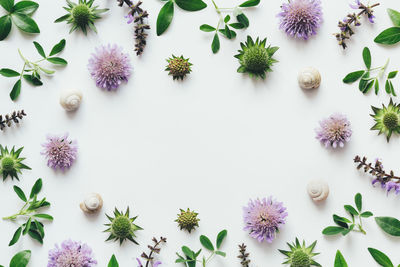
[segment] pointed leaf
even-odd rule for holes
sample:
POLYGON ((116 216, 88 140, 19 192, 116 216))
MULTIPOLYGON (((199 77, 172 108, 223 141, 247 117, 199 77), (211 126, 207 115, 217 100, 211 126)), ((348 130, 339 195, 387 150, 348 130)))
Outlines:
POLYGON ((19 252, 11 259, 9 267, 25 267, 28 265, 31 255, 31 251, 29 250, 25 250, 20 252, 19 252))
POLYGON ((206 32, 211 32, 216 30, 215 28, 207 24, 204 24, 200 26, 200 30, 206 32))
POLYGON ((33 43, 38 53, 44 58, 46 58, 46 56, 43 48, 38 42, 34 41, 33 43))
POLYGON ((40 177, 35 183, 32 188, 30 194, 30 199, 31 199, 41 191, 42 185, 42 180, 40 177))
POLYGON ((30 16, 38 9, 39 5, 38 3, 31 1, 21 1, 17 3, 16 3, 14 7, 14 12, 16 12, 30 16))
POLYGON ((365 71, 361 70, 362 71, 357 71, 347 74, 345 78, 343 80, 344 83, 352 83, 356 81, 362 77, 364 75, 365 71))
POLYGON ((212 49, 212 51, 214 54, 218 52, 220 48, 220 42, 219 38, 218 33, 215 33, 212 43, 211 47, 212 49))
POLYGON ((249 0, 245 2, 238 6, 241 7, 250 7, 257 6, 260 2, 260 0, 249 0))
POLYGON ((28 33, 40 33, 38 26, 35 21, 28 16, 24 14, 20 13, 12 13, 11 16, 12 20, 17 27, 21 30, 28 33))
POLYGON ((217 249, 219 249, 223 241, 227 235, 227 230, 222 230, 218 235, 217 237, 216 244, 217 249))
POLYGON ((362 195, 359 193, 358 192, 355 196, 355 203, 358 210, 359 211, 361 212, 362 208, 362 195))
POLYGON ((396 26, 400 27, 400 12, 397 11, 389 8, 387 11, 391 20, 392 20, 393 25, 396 26))
POLYGON ((398 43, 400 40, 400 27, 392 27, 390 28, 389 28, 380 33, 374 40, 375 43, 390 45, 398 43))
POLYGON ((368 70, 369 68, 370 70, 371 64, 371 55, 370 51, 368 47, 365 47, 362 54, 364 62, 368 70))
POLYGON ((189 11, 198 11, 203 9, 207 7, 207 4, 205 3, 201 0, 175 0, 175 2, 178 6, 184 10, 189 11))
POLYGON ((387 255, 380 251, 376 249, 372 248, 368 248, 368 250, 373 258, 374 258, 376 262, 382 266, 387 267, 394 267, 393 263, 391 261, 387 255))
POLYGON ((159 36, 165 32, 171 23, 173 18, 174 12, 174 2, 171 0, 168 1, 168 2, 164 4, 164 5, 161 9, 158 15, 157 22, 157 35, 159 36))
POLYGON ((347 263, 344 258, 340 251, 338 249, 336 255, 334 265, 334 267, 348 267, 347 263))
POLYGON ((9 34, 11 30, 12 24, 12 23, 10 15, 5 15, 1 17, 0 18, 0 41, 4 40, 9 34))
POLYGON ((341 233, 342 233, 343 230, 347 228, 345 228, 337 226, 328 226, 330 227, 326 227, 322 232, 322 234, 327 235, 335 235, 341 233))
POLYGON ((14 186, 13 188, 16 193, 21 200, 25 202, 27 201, 27 199, 22 189, 17 186, 14 186))
POLYGON ((117 260, 114 254, 113 254, 109 262, 107 267, 119 267, 118 261, 117 260))
POLYGON ((203 235, 200 236, 200 241, 203 246, 207 249, 211 251, 214 251, 215 250, 214 247, 209 238, 203 235))
POLYGON ((13 101, 17 99, 20 93, 21 89, 21 79, 19 79, 14 85, 12 91, 10 93, 10 97, 13 101))
POLYGON ((14 234, 11 240, 8 245, 9 246, 11 246, 18 242, 19 239, 21 235, 22 231, 22 227, 19 227, 14 234))
POLYGON ((11 69, 5 68, 1 69, 0 70, 0 75, 1 75, 5 77, 14 77, 21 76, 19 75, 21 74, 16 71, 11 69))
POLYGON ((395 236, 400 236, 400 222, 398 219, 391 217, 376 217, 375 220, 379 227, 385 232, 390 235, 395 236))
POLYGON ((0 5, 7 11, 11 13, 12 11, 13 13, 14 1, 15 0, 0 0, 0 5))

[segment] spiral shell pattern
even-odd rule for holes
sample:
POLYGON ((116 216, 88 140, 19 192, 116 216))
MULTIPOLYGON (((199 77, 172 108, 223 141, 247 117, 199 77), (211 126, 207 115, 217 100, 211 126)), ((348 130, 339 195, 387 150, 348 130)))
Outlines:
POLYGON ((83 202, 81 203, 80 204, 80 208, 86 213, 95 213, 101 210, 101 209, 103 205, 103 200, 101 196, 99 194, 95 193, 90 193, 92 194, 87 195, 83 202))
POLYGON ((79 108, 80 105, 82 100, 82 95, 81 91, 77 90, 70 90, 62 92, 60 99, 60 103, 63 108, 67 111, 73 111, 79 108))
POLYGON ((329 194, 329 187, 327 183, 321 180, 312 180, 307 186, 307 191, 312 200, 316 202, 320 202, 326 200, 329 194))
POLYGON ((298 80, 299 86, 303 89, 309 90, 310 89, 314 89, 319 87, 321 82, 321 76, 318 70, 314 68, 310 67, 304 69, 300 72, 298 76, 298 80))

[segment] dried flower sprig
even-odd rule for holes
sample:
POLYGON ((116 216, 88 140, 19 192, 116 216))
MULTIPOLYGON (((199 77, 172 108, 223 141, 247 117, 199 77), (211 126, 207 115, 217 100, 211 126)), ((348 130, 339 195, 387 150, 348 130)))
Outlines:
POLYGON ((337 40, 339 45, 346 49, 347 45, 346 40, 350 39, 353 34, 355 33, 352 26, 360 26, 361 24, 360 20, 361 16, 367 16, 370 22, 374 23, 375 16, 373 14, 373 8, 374 8, 380 5, 380 3, 376 3, 371 5, 367 5, 363 4, 360 0, 355 0, 355 4, 350 5, 351 9, 362 10, 358 14, 354 13, 349 13, 344 20, 338 22, 338 26, 341 32, 334 34, 337 40))
POLYGON ((161 249, 161 247, 160 249, 161 244, 168 242, 166 238, 161 236, 160 239, 153 237, 152 240, 154 244, 152 245, 148 245, 149 250, 150 248, 150 253, 148 253, 148 254, 144 252, 141 254, 141 258, 143 258, 147 264, 143 265, 140 259, 138 257, 137 260, 139 265, 137 266, 142 267, 156 267, 162 263, 159 261, 154 261, 154 254, 159 254, 161 249))
POLYGON ((247 247, 243 242, 240 246, 239 244, 239 255, 237 257, 242 261, 240 262, 243 267, 249 267, 249 263, 252 261, 249 258, 249 253, 247 251, 247 247))
POLYGON ((357 165, 357 169, 360 170, 362 169, 365 173, 371 174, 374 178, 371 185, 375 185, 376 183, 380 183, 382 188, 383 188, 389 193, 393 188, 396 193, 400 193, 400 177, 395 175, 393 171, 387 172, 384 170, 382 162, 378 159, 375 160, 375 163, 368 162, 366 157, 361 158, 358 154, 354 159, 354 161, 357 165))
POLYGON ((139 1, 135 4, 129 0, 118 0, 118 5, 122 7, 124 3, 131 9, 126 17, 128 20, 127 24, 135 23, 134 29, 135 37, 136 42, 134 52, 135 50, 137 55, 141 55, 143 52, 146 45, 146 39, 148 35, 145 31, 150 29, 150 25, 145 22, 149 15, 147 11, 142 9, 141 6, 143 2, 139 1))
POLYGON ((53 217, 50 215, 38 212, 39 209, 50 206, 50 203, 44 198, 38 201, 38 195, 42 188, 42 180, 40 177, 35 183, 32 188, 28 199, 22 189, 17 186, 13 188, 18 197, 25 203, 21 209, 16 214, 3 218, 3 220, 10 220, 16 222, 20 217, 26 218, 26 222, 19 226, 15 232, 10 242, 9 241, 9 246, 14 245, 20 239, 21 235, 25 235, 27 234, 32 238, 42 244, 45 235, 44 231, 44 227, 43 223, 38 220, 40 219, 53 221, 53 217))
POLYGON ((18 124, 23 118, 26 114, 24 110, 19 110, 21 111, 14 111, 13 113, 4 115, 4 119, 2 114, 1 116, 0 114, 0 130, 2 131, 7 127, 11 127, 13 123, 16 124, 18 124))

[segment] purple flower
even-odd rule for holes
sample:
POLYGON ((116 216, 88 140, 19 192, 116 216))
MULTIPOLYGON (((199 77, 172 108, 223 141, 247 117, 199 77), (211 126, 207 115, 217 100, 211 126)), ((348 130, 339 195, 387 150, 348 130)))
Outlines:
POLYGON ((353 9, 360 9, 362 8, 362 4, 361 4, 360 0, 355 0, 355 4, 350 4, 349 6, 353 9))
MULTIPOLYGON (((156 267, 162 264, 160 261, 157 261, 153 263, 152 266, 152 267, 156 267)), ((141 259, 137 258, 136 259, 138 263, 138 267, 143 267, 143 265, 140 260, 141 259)))
POLYGON ((49 259, 47 267, 92 267, 97 265, 97 261, 93 258, 93 254, 91 249, 88 245, 77 242, 71 240, 67 240, 62 243, 60 248, 56 243, 55 248, 49 251, 48 259, 49 259))
POLYGON ((388 195, 389 193, 393 188, 395 192, 397 194, 399 194, 400 192, 400 184, 396 182, 392 181, 390 181, 385 184, 385 185, 387 193, 388 195))
POLYGON ((274 240, 277 232, 279 232, 279 228, 285 223, 285 219, 288 214, 282 202, 278 202, 272 199, 272 197, 268 197, 268 199, 264 198, 262 200, 258 199, 254 200, 250 200, 247 207, 244 207, 244 221, 245 225, 244 230, 249 232, 250 236, 256 239, 260 242, 266 241, 270 243, 274 240))
POLYGON ((307 40, 311 35, 315 35, 322 22, 322 9, 320 0, 293 0, 288 3, 285 3, 281 5, 282 12, 277 15, 280 19, 280 28, 282 29, 290 36, 307 40))
POLYGON ((56 170, 58 168, 64 170, 70 168, 72 164, 76 158, 78 146, 76 141, 72 141, 68 139, 68 132, 62 136, 58 137, 59 136, 47 136, 47 142, 41 145, 45 148, 40 154, 45 155, 46 159, 48 160, 47 165, 52 168, 56 170))
POLYGON ((316 129, 316 135, 317 133, 316 139, 318 139, 321 143, 325 145, 325 147, 332 146, 333 148, 340 147, 344 147, 345 142, 351 141, 350 140, 352 133, 350 122, 348 120, 345 115, 339 114, 333 114, 328 118, 320 121, 320 128, 316 129))
POLYGON ((133 15, 130 13, 127 15, 123 17, 127 18, 127 24, 131 24, 134 20, 135 19, 133 15))
POLYGON ((127 82, 132 70, 128 54, 122 53, 122 48, 116 45, 110 45, 109 45, 96 48, 96 53, 93 53, 91 58, 89 60, 88 68, 92 77, 96 81, 96 85, 101 88, 106 89, 109 91, 116 90, 123 81, 127 82))

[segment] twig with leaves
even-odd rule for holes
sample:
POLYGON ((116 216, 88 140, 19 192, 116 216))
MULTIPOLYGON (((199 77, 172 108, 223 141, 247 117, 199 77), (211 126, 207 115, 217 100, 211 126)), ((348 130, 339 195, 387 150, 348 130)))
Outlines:
POLYGON ((13 123, 16 124, 18 124, 23 118, 26 114, 24 110, 19 110, 21 111, 14 111, 13 113, 4 115, 0 115, 0 130, 2 131, 7 127, 11 127, 13 123))

